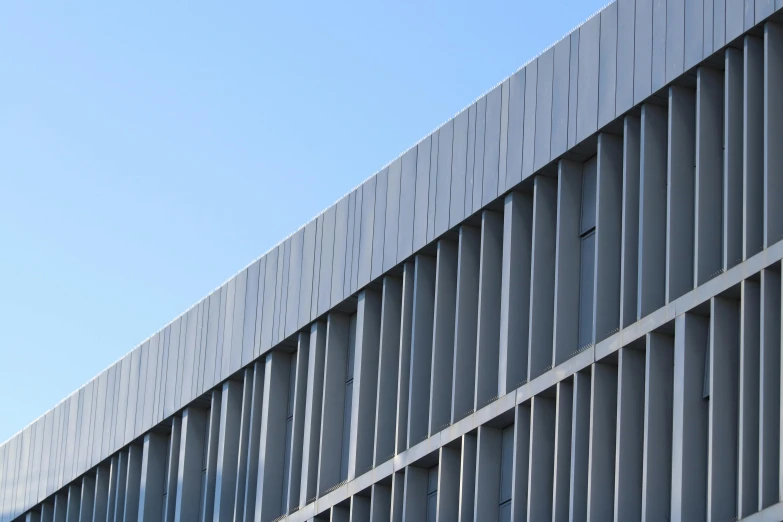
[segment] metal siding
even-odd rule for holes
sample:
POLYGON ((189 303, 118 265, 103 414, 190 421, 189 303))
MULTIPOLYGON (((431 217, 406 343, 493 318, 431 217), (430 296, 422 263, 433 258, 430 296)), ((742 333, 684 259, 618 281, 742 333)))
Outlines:
POLYGON ((744 0, 725 0, 725 39, 730 42, 741 35, 743 31, 744 21, 744 0))
POLYGON ((416 197, 416 168, 418 147, 413 147, 402 156, 401 165, 399 219, 397 243, 397 261, 400 262, 412 254, 413 242, 414 220, 414 213, 416 197))
MULTIPOLYGON (((207 389, 217 383, 215 372, 216 364, 216 360, 218 352, 217 344, 218 334, 218 323, 220 312, 220 305, 222 289, 221 287, 208 296, 207 315, 206 328, 207 328, 205 345, 204 368, 204 385, 207 389)), ((161 352, 163 346, 161 343, 161 352)))
POLYGON ((140 375, 140 361, 141 359, 139 350, 133 350, 128 356, 130 360, 128 378, 128 390, 127 405, 124 436, 123 439, 126 443, 133 439, 135 429, 136 415, 138 407, 138 395, 140 375))
POLYGON ((278 326, 275 331, 275 344, 281 342, 284 338, 286 315, 288 295, 288 286, 290 270, 291 236, 283 243, 282 270, 282 276, 279 280, 278 290, 279 298, 276 303, 277 314, 278 318, 278 326))
POLYGON ((497 194, 503 194, 510 186, 507 179, 508 134, 509 112, 509 80, 505 80, 501 86, 501 105, 500 128, 499 160, 498 173, 498 185, 497 194))
MULTIPOLYGON (((516 72, 509 80, 509 100, 506 168, 506 186, 510 187, 522 182, 522 174, 525 116, 525 101, 526 67, 516 72)), ((468 172, 470 172, 472 165, 468 162, 468 172)))
POLYGON ((702 50, 703 56, 707 56, 713 52, 714 29, 713 22, 713 17, 714 11, 713 0, 703 0, 703 13, 702 17, 703 25, 703 46, 702 50))
MULTIPOLYGON (((414 198, 414 211, 412 237, 412 253, 423 247, 427 241, 427 218, 429 183, 430 158, 432 137, 428 136, 417 145, 416 174, 416 178, 414 198)), ((367 226, 365 219, 363 214, 362 219, 363 231, 367 226)), ((369 216, 370 230, 372 225, 372 214, 369 216)), ((374 184, 373 186, 372 196, 374 199, 374 184)))
POLYGON ((726 26, 728 18, 728 2, 733 1, 734 0, 713 0, 713 44, 712 51, 717 50, 724 46, 726 42, 731 40, 727 36, 727 30, 726 26))
POLYGON ((477 105, 475 102, 468 110, 468 134, 467 143, 466 166, 465 194, 464 201, 464 216, 467 217, 473 213, 474 175, 474 168, 476 148, 476 121, 477 105))
MULTIPOLYGON (((223 313, 221 318, 222 328, 222 343, 218 342, 218 358, 221 360, 219 373, 221 381, 228 377, 231 360, 231 351, 234 337, 233 320, 235 311, 236 295, 236 277, 233 277, 225 286, 223 313)), ((178 398, 177 403, 178 408, 182 404, 178 398)), ((187 323, 181 329, 187 329, 187 323)), ((188 320, 187 315, 184 319, 188 320)), ((180 353, 183 348, 180 347, 180 353)))
POLYGON ((385 272, 389 270, 397 264, 397 258, 398 236, 400 212, 401 178, 402 158, 397 158, 389 167, 388 171, 387 194, 383 258, 383 271, 385 272))
MULTIPOLYGON (((352 272, 354 265, 354 239, 356 235, 357 224, 356 221, 361 218, 356 216, 357 210, 357 189, 349 193, 346 245, 346 253, 343 284, 343 294, 346 298, 353 293, 351 289, 353 278, 352 272)), ((289 331, 292 326, 287 326, 287 335, 290 335, 289 331)), ((300 327, 297 320, 296 329, 300 327)), ((289 299, 289 308, 292 301, 289 299)), ((358 249, 358 240, 356 244, 358 249)))
POLYGON ((436 185, 437 189, 435 204, 435 211, 434 234, 436 238, 441 235, 449 228, 449 216, 451 189, 451 181, 453 138, 453 120, 450 120, 439 129, 438 136, 437 177, 436 185))
POLYGON ((617 0, 618 23, 617 28, 617 59, 616 72, 617 80, 615 116, 619 117, 634 105, 634 64, 635 18, 636 0, 617 0))
POLYGON ((498 182, 500 143, 500 125, 502 105, 502 86, 499 85, 487 94, 484 148, 484 158, 482 196, 482 206, 488 204, 498 196, 498 182))
POLYGON ((335 224, 335 235, 333 261, 332 267, 331 298, 331 306, 334 306, 344 299, 345 274, 348 257, 346 251, 348 239, 348 222, 350 197, 347 195, 336 203, 335 224))
MULTIPOLYGON (((51 409, 43 418, 42 442, 38 485, 37 498, 41 499, 47 496, 47 490, 49 473, 51 466, 51 457, 53 422, 53 413, 51 409)), ((0 491, 4 491, 2 483, 10 475, 2 474, 3 467, 2 460, 2 451, 6 448, 0 445, 0 491)), ((93 458, 96 445, 93 443, 89 448, 91 452, 90 461, 90 465, 96 465, 98 460, 93 458)), ((96 400, 99 396, 98 385, 99 379, 96 383, 96 400)), ((93 421, 94 428, 99 429, 103 428, 93 421)), ((97 448, 101 447, 98 443, 97 448)))
POLYGON ((476 118, 475 144, 474 157, 473 184, 473 204, 471 214, 479 210, 483 205, 484 166, 485 154, 486 119, 487 111, 487 95, 477 101, 476 118))
MULTIPOLYGON (((113 417, 115 390, 115 364, 106 371, 106 381, 104 384, 106 391, 106 397, 104 402, 103 423, 101 429, 101 447, 99 451, 97 460, 102 460, 110 454, 109 450, 113 446, 112 442, 113 424, 113 417)), ((53 458, 52 465, 50 472, 53 476, 59 441, 59 411, 55 408, 54 426, 52 435, 53 439, 52 458, 53 458)), ((54 487, 54 482, 50 480, 49 489, 54 487)), ((48 489, 47 494, 51 493, 54 490, 48 489)))
MULTIPOLYGON (((305 323, 311 319, 311 309, 315 260, 315 252, 317 228, 317 221, 313 220, 304 227, 302 263, 300 289, 298 304, 299 308, 298 313, 298 322, 305 323)), ((263 309, 263 294, 264 277, 260 277, 258 312, 263 309)), ((260 326, 261 322, 259 317, 256 323, 260 326)), ((254 357, 258 357, 261 353, 254 353, 254 357)), ((255 336, 259 336, 258 330, 255 336)), ((356 249, 358 252, 358 244, 356 249)))
MULTIPOLYGON (((156 422, 154 417, 157 395, 162 392, 159 387, 160 377, 160 357, 162 336, 159 331, 150 339, 147 360, 147 375, 145 383, 145 395, 142 419, 142 430, 149 430, 156 422)), ((94 397, 93 402, 96 402, 94 397)), ((96 384, 96 390, 98 389, 96 384)))
POLYGON ((325 211, 323 218, 323 232, 321 238, 321 252, 319 272, 319 288, 318 295, 317 316, 327 312, 331 305, 330 301, 331 279, 334 256, 335 226, 336 211, 335 207, 331 207, 325 211))
MULTIPOLYGON (((319 290, 322 244, 322 239, 324 227, 324 212, 316 218, 316 230, 315 247, 312 290, 310 313, 311 320, 317 316, 319 290)), ((272 307, 272 314, 274 310, 272 307)))
MULTIPOLYGON (((144 423, 144 415, 146 398, 147 382, 149 358, 150 344, 149 338, 139 349, 139 359, 138 380, 136 406, 135 420, 133 432, 131 438, 142 431, 144 423)), ((86 409, 87 405, 85 402, 84 406, 86 409)))
POLYGON ((277 277, 278 252, 279 246, 266 255, 266 264, 264 273, 263 304, 259 342, 259 352, 257 356, 269 349, 272 344, 272 339, 274 322, 275 300, 277 277))
POLYGON ((370 280, 373 280, 381 275, 383 271, 383 260, 384 254, 386 210, 388 181, 388 167, 376 175, 375 198, 374 220, 373 227, 372 258, 370 280))
POLYGON ((652 65, 651 86, 652 92, 656 91, 664 86, 666 82, 666 65, 667 11, 666 0, 653 0, 652 25, 652 65))
POLYGON ((766 18, 773 14, 775 9, 775 4, 774 0, 755 0, 755 19, 754 21, 756 24, 762 22, 766 18))
MULTIPOLYGON (((199 305, 195 305, 187 314, 187 324, 184 347, 185 359, 184 367, 181 384, 181 398, 179 402, 180 405, 190 402, 193 398, 193 384, 197 369, 197 355, 196 351, 197 347, 196 343, 199 317, 199 305)), ((241 336, 241 333, 235 333, 235 336, 241 336)), ((126 442, 130 442, 130 438, 126 442)))
MULTIPOLYGON (((285 293, 287 289, 287 272, 286 257, 287 243, 284 242, 277 247, 277 269, 275 281, 274 311, 273 316, 272 337, 271 341, 273 347, 280 341, 280 332, 283 327, 282 323, 283 319, 285 293)), ((329 290, 327 289, 326 301, 330 302, 329 290)), ((331 268, 328 273, 328 277, 331 281, 331 268)), ((321 282, 325 279, 322 273, 321 282)))
POLYGON ((601 13, 600 18, 599 68, 598 100, 598 114, 597 125, 599 129, 615 119, 617 75, 617 36, 618 18, 617 3, 615 2, 606 7, 601 13))
POLYGON ((755 0, 745 0, 744 25, 744 30, 748 30, 752 28, 755 23, 755 0))
POLYGON ((439 150, 439 137, 440 129, 432 133, 431 148, 429 158, 429 180, 428 184, 429 188, 427 202, 427 225, 426 242, 431 242, 435 236, 435 219, 436 209, 437 187, 437 174, 438 166, 437 161, 439 150))
MULTIPOLYGON (((349 284, 348 295, 353 294, 358 288, 359 261, 360 247, 360 240, 362 228, 363 204, 364 185, 360 185, 355 191, 355 213, 352 232, 353 236, 353 242, 351 264, 351 278, 349 284)), ((306 323, 306 321, 301 322, 306 323)))
POLYGON ((469 110, 464 110, 454 118, 454 132, 451 170, 452 174, 449 219, 449 228, 454 227, 465 218, 465 203, 466 184, 468 135, 469 119, 469 110))
MULTIPOLYGON (((302 278, 302 262, 304 238, 304 229, 299 229, 291 239, 290 264, 287 297, 287 305, 285 327, 285 337, 292 335, 299 327, 298 317, 300 292, 300 286, 302 278)), ((253 317, 256 315, 258 278, 258 267, 256 266, 255 284, 256 290, 253 292, 252 315, 248 315, 248 311, 246 308, 246 318, 253 317)), ((252 361, 252 357, 246 359, 243 351, 243 366, 248 364, 252 361)), ((251 275, 249 272, 248 295, 248 300, 250 296, 250 281, 251 275)), ((248 321, 246 319, 245 324, 245 332, 246 338, 248 331, 248 321)), ((253 321, 253 331, 255 328, 255 322, 253 321)))
MULTIPOLYGON (((125 445, 125 426, 128 416, 128 396, 130 381, 131 354, 124 356, 119 365, 119 369, 117 393, 117 407, 114 414, 117 420, 113 440, 113 447, 117 448, 125 445)), ((180 404, 179 394, 175 403, 180 404)), ((70 418, 68 418, 68 426, 70 426, 70 418)), ((182 382, 179 378, 178 384, 182 382)), ((68 449, 65 453, 69 453, 68 449)))
MULTIPOLYGON (((247 268, 247 279, 245 295, 243 329, 240 362, 242 366, 249 364, 254 358, 254 350, 256 335, 258 302, 259 292, 259 281, 261 273, 261 263, 258 259, 247 268)), ((206 335, 209 335, 209 312, 210 306, 206 305, 204 312, 204 319, 202 322, 206 335)), ((298 271, 301 263, 301 233, 299 236, 299 257, 297 260, 296 268, 298 271)), ((214 383, 210 383, 210 385, 204 387, 204 390, 211 388, 214 383)), ((291 301, 297 305, 299 304, 296 300, 291 301)), ((297 310, 295 308, 292 313, 295 315, 297 310)), ((298 286, 295 293, 298 297, 298 286)), ((291 313, 290 306, 288 312, 291 313)))
POLYGON ((202 341, 202 334, 205 328, 205 323, 207 319, 205 316, 205 309, 207 304, 206 299, 202 299, 197 306, 198 309, 196 313, 197 320, 196 325, 194 349, 194 359, 193 376, 190 383, 191 393, 191 397, 197 397, 201 392, 203 384, 203 378, 204 364, 203 360, 204 352, 204 347, 202 341))
POLYGON ((634 79, 634 105, 639 103, 651 94, 652 76, 653 15, 653 0, 637 0, 635 12, 634 79))
POLYGON ((685 0, 684 25, 684 62, 683 69, 687 71, 703 59, 704 35, 704 0, 685 0))
POLYGON ((682 73, 684 69, 685 41, 685 0, 669 0, 665 7, 666 11, 665 49, 665 83, 669 83, 682 73))
POLYGON ((568 123, 569 101, 570 69, 570 38, 566 37, 554 46, 553 67, 551 124, 549 161, 555 159, 566 151, 568 144, 568 123))
POLYGON ((578 87, 579 65, 579 47, 580 31, 577 30, 570 34, 570 60, 569 83, 568 125, 568 148, 573 147, 577 141, 577 109, 578 87))
POLYGON ((535 100, 536 113, 535 128, 535 136, 534 169, 538 170, 550 162, 551 156, 552 113, 553 95, 554 57, 555 50, 554 46, 537 58, 537 84, 535 100))
POLYGON ((601 20, 600 16, 595 16, 580 27, 578 98, 577 103, 577 142, 581 142, 597 130, 598 102, 598 89, 599 59, 601 20))
POLYGON ((522 157, 522 172, 521 176, 523 180, 532 175, 534 170, 535 148, 536 124, 536 105, 538 78, 538 60, 534 60, 525 67, 525 92, 522 157))
MULTIPOLYGON (((359 240, 360 246, 359 251, 358 268, 357 289, 362 287, 370 282, 372 265, 373 241, 373 233, 375 213, 376 185, 376 177, 374 176, 366 181, 363 185, 361 224, 361 228, 359 240)), ((426 223, 424 226, 424 232, 426 235, 426 223)), ((310 317, 315 320, 315 313, 310 317)))

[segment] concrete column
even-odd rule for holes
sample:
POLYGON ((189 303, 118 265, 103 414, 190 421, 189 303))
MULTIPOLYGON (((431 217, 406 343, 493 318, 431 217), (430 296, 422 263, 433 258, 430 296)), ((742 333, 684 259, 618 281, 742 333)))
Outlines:
POLYGON ((408 400, 408 432, 407 436, 408 446, 412 446, 424 440, 428 435, 429 401, 430 382, 431 376, 435 279, 435 258, 417 254, 413 296, 413 311, 410 362, 410 390, 408 400))
MULTIPOLYGON (((234 513, 237 485, 237 472, 242 410, 242 401, 244 381, 229 380, 223 383, 220 399, 221 403, 219 408, 218 435, 219 444, 217 449, 215 475, 215 484, 213 502, 212 519, 222 522, 231 520, 234 513)), ((205 520, 210 519, 208 514, 205 520)))
POLYGON ((379 483, 375 483, 372 487, 370 522, 390 522, 391 518, 391 501, 392 489, 390 485, 379 483))
POLYGON ((404 513, 404 500, 405 478, 405 471, 400 471, 392 474, 392 480, 391 493, 392 497, 391 504, 391 522, 402 522, 404 513))
POLYGON ((102 522, 107 520, 107 508, 109 492, 109 485, 111 470, 110 464, 103 464, 96 468, 94 501, 93 510, 90 520, 94 522, 102 522))
POLYGON ((694 208, 695 190, 694 177, 696 125, 696 96, 694 90, 684 87, 673 85, 669 91, 668 144, 667 164, 666 239, 666 302, 671 302, 693 288, 694 246, 694 208))
POLYGON ((114 522, 122 522, 125 520, 124 515, 125 497, 127 484, 128 466, 128 451, 126 450, 119 453, 118 460, 115 489, 116 492, 114 498, 114 522))
POLYGON ((511 504, 511 521, 526 520, 528 506, 530 441, 531 408, 529 402, 515 407, 515 422, 512 465, 511 504))
POLYGON ((318 465, 320 453, 320 440, 323 391, 325 352, 327 325, 322 322, 316 322, 311 326, 308 368, 308 374, 304 422, 302 466, 302 475, 300 493, 300 505, 305 505, 316 496, 318 480, 318 465))
POLYGON ((477 336, 476 385, 474 408, 478 410, 498 395, 500 314, 502 259, 503 215, 497 212, 486 210, 482 213, 482 226, 479 285, 477 336))
POLYGON ((283 514, 283 486, 281 478, 284 474, 287 407, 287 399, 289 390, 290 354, 273 351, 266 355, 265 366, 258 463, 258 478, 254 521, 259 522, 268 522, 283 514))
POLYGON ((531 260, 530 306, 528 368, 529 380, 541 375, 552 362, 553 357, 554 298, 557 207, 557 180, 544 176, 535 176, 534 183, 533 226, 531 260))
POLYGON ((555 441, 556 399, 541 395, 531 398, 531 423, 529 456, 528 503, 527 520, 551 520, 553 499, 552 494, 554 483, 554 461, 555 441))
POLYGON ((186 522, 198 520, 199 514, 199 502, 201 498, 201 480, 203 465, 204 446, 206 443, 207 411, 194 407, 184 409, 182 416, 176 492, 175 522, 186 522))
POLYGON ((164 478, 166 491, 164 519, 165 522, 171 522, 175 521, 178 480, 179 456, 180 452, 182 427, 182 418, 178 416, 172 417, 172 427, 167 458, 167 473, 164 478))
POLYGON ((740 326, 739 389, 739 425, 738 442, 739 452, 737 476, 738 480, 738 512, 741 518, 757 512, 759 495, 759 431, 760 333, 760 286, 757 280, 746 279, 741 285, 740 326))
POLYGON ((144 436, 143 454, 141 474, 138 522, 156 522, 161 520, 163 511, 163 498, 165 479, 165 470, 167 443, 167 436, 156 432, 149 432, 144 436))
POLYGON ((532 241, 533 199, 532 195, 513 191, 505 197, 504 204, 502 264, 501 277, 502 275, 500 314, 499 395, 504 395, 520 386, 527 378, 529 327, 528 321, 518 319, 529 317, 530 298, 530 274, 532 241))
POLYGON ((591 410, 590 406, 591 396, 591 376, 587 373, 581 372, 574 375, 573 386, 574 397, 573 402, 573 417, 572 422, 570 495, 569 504, 570 520, 576 522, 582 522, 587 520, 589 451, 590 423, 591 410))
POLYGON ((459 516, 459 494, 460 486, 459 482, 460 472, 460 463, 461 457, 459 448, 445 446, 440 448, 438 476, 437 521, 440 522, 457 521, 459 516))
POLYGON ((640 119, 633 115, 627 115, 624 119, 623 158, 622 241, 620 327, 624 328, 636 321, 638 317, 638 265, 639 243, 640 152, 640 119))
POLYGON ((80 513, 81 493, 81 484, 72 484, 67 487, 67 497, 66 522, 78 522, 80 513))
POLYGON ((399 379, 397 386, 397 414, 395 448, 395 453, 398 454, 408 448, 408 427, 411 360, 411 343, 412 339, 415 267, 415 262, 409 260, 404 266, 402 292, 399 361, 398 367, 399 379))
POLYGON ((642 495, 642 521, 664 520, 670 516, 672 453, 672 422, 674 355, 674 339, 668 335, 657 333, 651 333, 646 336, 644 428, 642 495))
POLYGON ((350 512, 350 522, 369 522, 371 515, 371 498, 365 496, 355 495, 351 497, 350 512))
MULTIPOLYGON (((708 404, 703 398, 704 377, 709 337, 709 322, 707 318, 690 313, 686 313, 677 317, 675 321, 673 418, 672 457, 672 476, 671 521, 676 522, 706 519, 707 478, 708 404)), ((658 444, 652 438, 648 444, 658 444)))
POLYGON ((623 174, 623 139, 606 133, 600 133, 598 141, 596 189, 597 193, 596 210, 596 246, 595 275, 593 303, 593 326, 594 342, 599 342, 618 329, 620 317, 621 273, 623 174))
POLYGON ((644 401, 645 379, 645 351, 632 345, 620 349, 618 356, 617 417, 614 503, 614 518, 616 522, 638 519, 642 511, 643 448, 644 440, 644 401))
POLYGON ((480 228, 464 225, 460 227, 458 255, 454 348, 452 404, 452 423, 462 419, 474 408, 476 367, 479 274, 481 235, 480 228))
POLYGON ((593 367, 591 398, 591 406, 588 487, 588 521, 612 520, 614 507, 615 466, 617 419, 617 367, 602 363, 595 363, 593 367))
POLYGON ((573 407, 573 384, 569 381, 561 381, 557 386, 555 433, 554 466, 552 518, 553 522, 567 522, 569 517, 571 459, 573 407))
POLYGON ((80 505, 78 522, 92 522, 94 513, 95 495, 95 477, 91 475, 84 475, 82 479, 80 505))
POLYGON ((783 194, 783 152, 780 145, 783 141, 783 103, 780 93, 783 82, 783 26, 777 23, 767 22, 764 27, 764 136, 764 245, 769 247, 783 238, 783 209, 780 204, 783 194))
POLYGON ((737 514, 738 441, 739 363, 740 337, 740 309, 739 302, 719 297, 711 299, 709 362, 709 392, 708 435, 707 520, 728 520, 737 514))
POLYGON ((291 447, 291 460, 289 476, 288 497, 287 505, 289 511, 302 505, 300 498, 302 475, 302 468, 305 420, 309 363, 310 341, 310 332, 300 332, 298 336, 295 375, 292 436, 291 447))
POLYGON ((723 227, 722 266, 726 271, 741 261, 743 256, 743 131, 744 124, 743 103, 743 50, 727 47, 725 51, 724 88, 723 163, 723 207, 722 211, 723 227))
POLYGON ((761 271, 761 285, 760 370, 760 404, 759 443, 760 455, 759 478, 759 510, 780 501, 780 428, 781 360, 780 356, 781 338, 781 277, 778 271, 779 265, 761 271))
POLYGON ((764 139, 763 135, 764 109, 763 103, 764 97, 763 70, 764 59, 763 40, 755 36, 746 35, 744 41, 744 68, 743 111, 744 115, 743 138, 743 259, 747 259, 761 250, 763 245, 764 199, 763 189, 764 155, 764 139))
MULTIPOLYGON (((569 160, 560 160, 558 164, 557 203, 557 226, 556 235, 554 319, 553 333, 554 351, 550 363, 554 366, 565 360, 579 348, 579 332, 580 276, 581 243, 580 234, 582 185, 582 173, 583 165, 569 160)), ((534 301, 530 306, 538 306, 534 301)))
POLYGON ((381 293, 371 289, 366 289, 359 293, 356 321, 356 337, 354 360, 353 396, 352 401, 350 443, 351 451, 349 455, 348 481, 368 470, 373 466, 375 425, 375 409, 377 402, 381 313, 381 293))
POLYGON ((447 426, 451 421, 452 402, 455 325, 456 292, 457 282, 458 244, 452 241, 443 239, 438 241, 434 309, 430 395, 429 434, 434 434, 447 426))
POLYGON ((407 466, 405 473, 405 478, 403 506, 403 515, 402 520, 405 522, 427 522, 427 513, 428 469, 412 466, 407 466))
POLYGON ((462 448, 460 466, 460 483, 459 506, 459 513, 458 518, 459 522, 466 522, 474 520, 476 472, 477 452, 477 434, 474 432, 463 435, 462 440, 462 448))
POLYGON ((642 106, 640 145, 639 247, 638 260, 638 294, 637 317, 641 318, 664 305, 666 297, 666 251, 667 159, 667 113, 665 108, 647 103, 642 106))
POLYGON ((723 151, 724 85, 723 73, 708 67, 699 67, 697 74, 696 113, 695 227, 694 278, 695 286, 701 285, 719 272, 722 267, 723 199, 723 151))
POLYGON ((381 310, 380 339, 380 349, 377 378, 378 382, 377 394, 374 450, 375 448, 374 463, 377 465, 391 458, 395 451, 396 417, 397 388, 399 377, 400 332, 402 299, 402 280, 392 276, 386 276, 383 281, 383 288, 381 310))
POLYGON ((138 520, 139 514, 140 489, 141 479, 141 472, 143 456, 143 447, 136 444, 131 444, 128 449, 128 467, 126 485, 125 489, 124 520, 130 522, 138 520))

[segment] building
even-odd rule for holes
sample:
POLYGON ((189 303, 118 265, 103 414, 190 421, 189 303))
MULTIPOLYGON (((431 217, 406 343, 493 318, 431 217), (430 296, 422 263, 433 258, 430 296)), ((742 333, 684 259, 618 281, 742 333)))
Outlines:
POLYGON ((781 449, 781 273, 783 217, 783 27, 778 24, 782 0, 616 0, 506 80, 0 447, 0 521, 351 521, 676 521, 783 520, 781 449))

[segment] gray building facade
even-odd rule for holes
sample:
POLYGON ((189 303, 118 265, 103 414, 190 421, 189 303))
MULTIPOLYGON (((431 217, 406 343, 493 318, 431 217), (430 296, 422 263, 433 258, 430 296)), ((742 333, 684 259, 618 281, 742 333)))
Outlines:
POLYGON ((616 0, 5 443, 0 446, 0 522, 370 521, 374 522, 527 521, 783 521, 783 464, 781 460, 781 272, 783 223, 783 0, 616 0))

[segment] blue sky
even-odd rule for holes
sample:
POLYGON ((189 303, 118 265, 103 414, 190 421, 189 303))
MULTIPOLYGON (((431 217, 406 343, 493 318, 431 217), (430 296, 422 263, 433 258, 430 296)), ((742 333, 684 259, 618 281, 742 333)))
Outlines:
POLYGON ((268 249, 595 12, 604 0, 399 2, 4 2, 0 8, 0 234, 0 439, 6 440, 268 249))

